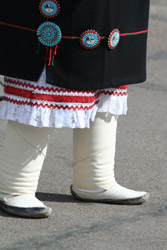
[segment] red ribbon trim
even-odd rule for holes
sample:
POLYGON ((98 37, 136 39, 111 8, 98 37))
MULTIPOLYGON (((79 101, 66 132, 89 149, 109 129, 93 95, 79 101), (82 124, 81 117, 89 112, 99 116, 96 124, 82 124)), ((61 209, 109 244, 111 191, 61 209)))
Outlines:
MULTIPOLYGON (((51 92, 66 93, 64 92, 69 93, 81 93, 86 94, 84 93, 90 94, 88 93, 93 93, 97 90, 85 91, 80 91, 67 89, 50 87, 46 87, 40 86, 42 87, 32 85, 32 84, 19 81, 18 81, 5 77, 4 79, 5 83, 13 84, 13 85, 21 87, 30 88, 34 90, 39 90, 39 91, 41 90, 51 92)), ((113 87, 113 89, 127 89, 128 87, 128 85, 124 85, 117 87, 113 87)))
POLYGON ((127 94, 127 92, 119 93, 120 92, 108 91, 103 90, 96 92, 98 93, 94 96, 68 96, 62 95, 64 96, 56 95, 51 95, 45 94, 35 93, 31 90, 26 90, 13 87, 5 86, 4 91, 7 94, 13 95, 34 100, 47 101, 51 102, 68 103, 82 103, 80 104, 87 103, 92 103, 102 94, 108 95, 106 94, 108 94, 116 96, 126 96, 127 94))
MULTIPOLYGON (((30 31, 37 32, 37 30, 35 29, 24 27, 12 24, 9 24, 4 22, 0 22, 0 24, 12 27, 21 29, 30 31)), ((126 36, 133 35, 137 35, 141 34, 146 33, 148 32, 148 28, 147 30, 144 30, 136 32, 124 33, 120 34, 120 36, 126 36)), ((62 38, 67 39, 80 39, 80 35, 79 37, 77 36, 62 36, 62 38)), ((100 39, 104 39, 109 37, 108 36, 100 36, 100 39)))
POLYGON ((37 32, 37 30, 30 28, 20 26, 12 24, 9 24, 4 22, 0 22, 0 24, 12 27, 26 30, 31 31, 37 32))
POLYGON ((84 106, 78 107, 70 106, 56 105, 50 104, 52 105, 46 104, 42 104, 41 102, 41 104, 25 101, 20 101, 16 100, 6 97, 5 98, 4 96, 3 101, 6 101, 14 104, 21 105, 27 105, 32 107, 33 106, 41 107, 45 108, 60 109, 67 110, 65 109, 72 110, 89 110, 93 108, 96 104, 98 104, 99 101, 96 101, 93 105, 89 106, 82 107, 84 106))

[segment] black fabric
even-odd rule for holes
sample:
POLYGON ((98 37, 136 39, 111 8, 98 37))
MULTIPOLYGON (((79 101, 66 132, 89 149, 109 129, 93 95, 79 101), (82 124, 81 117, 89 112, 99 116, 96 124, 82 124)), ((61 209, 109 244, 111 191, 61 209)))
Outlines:
MULTIPOLYGON (((78 39, 62 39, 58 46, 57 53, 54 66, 47 67, 47 83, 58 86, 78 90, 99 89, 128 84, 143 82, 146 78, 146 61, 147 33, 127 36, 121 36, 120 43, 114 50, 110 50, 107 45, 107 39, 101 39, 100 45, 96 48, 91 50, 82 49, 78 39)), ((59 0, 61 10, 58 16, 50 20, 59 25, 62 31, 63 36, 79 36, 85 31, 89 29, 93 29, 97 31, 100 36, 108 36, 113 29, 119 29, 120 33, 132 33, 148 29, 149 0, 90 0, 59 0)), ((37 56, 37 48, 38 44, 36 32, 10 27, 0 24, 0 74, 13 77, 36 81, 38 80, 45 64, 45 47, 41 45, 39 54, 37 56)), ((37 29, 40 24, 46 20, 39 11, 39 5, 40 1, 32 0, 25 1, 19 0, 12 1, 6 0, 0 4, 0 22, 22 26, 33 29, 37 29)))

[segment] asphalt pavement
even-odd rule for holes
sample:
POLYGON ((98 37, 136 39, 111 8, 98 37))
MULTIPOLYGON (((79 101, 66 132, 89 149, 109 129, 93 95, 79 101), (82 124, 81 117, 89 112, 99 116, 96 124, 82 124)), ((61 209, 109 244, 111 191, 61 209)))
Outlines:
MULTIPOLYGON (((41 220, 17 218, 6 213, 0 209, 0 250, 34 250, 38 249, 43 250, 107 250, 167 250, 167 132, 167 0, 151 0, 151 6, 148 49, 148 58, 147 69, 148 73, 147 82, 140 84, 129 86, 128 106, 129 108, 127 116, 120 116, 118 124, 117 144, 116 157, 116 177, 118 182, 122 185, 137 190, 144 190, 150 192, 151 196, 148 202, 139 206, 124 206, 78 202, 71 197, 69 189, 72 181, 72 129, 56 129, 55 128, 39 183, 37 196, 47 205, 53 208, 53 213, 50 218, 41 220)), ((6 121, 0 120, 0 149, 3 144, 6 125, 6 121)), ((4 92, 1 87, 0 95, 4 92)))

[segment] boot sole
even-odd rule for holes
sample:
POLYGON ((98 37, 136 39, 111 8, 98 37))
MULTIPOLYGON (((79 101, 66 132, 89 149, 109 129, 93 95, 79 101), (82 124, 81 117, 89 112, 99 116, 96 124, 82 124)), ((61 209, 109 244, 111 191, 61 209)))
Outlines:
POLYGON ((0 201, 0 208, 1 208, 7 212, 7 213, 21 217, 32 218, 46 218, 50 216, 52 212, 52 209, 48 207, 44 208, 37 207, 33 208, 23 208, 11 206, 5 204, 4 202, 0 201))
POLYGON ((70 190, 73 197, 77 200, 88 202, 99 203, 113 204, 122 205, 138 205, 142 204, 148 200, 150 196, 150 194, 148 193, 141 197, 130 199, 115 200, 111 199, 106 199, 96 200, 83 198, 78 195, 73 191, 72 186, 71 184, 70 190))

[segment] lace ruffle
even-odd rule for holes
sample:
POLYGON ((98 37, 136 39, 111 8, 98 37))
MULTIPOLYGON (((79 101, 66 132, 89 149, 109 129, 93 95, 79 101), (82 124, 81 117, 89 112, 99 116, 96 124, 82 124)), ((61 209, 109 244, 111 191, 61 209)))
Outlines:
POLYGON ((90 120, 94 120, 97 112, 109 112, 115 115, 119 115, 126 114, 127 110, 127 86, 123 86, 119 88, 114 88, 92 91, 73 91, 53 86, 45 83, 46 75, 45 68, 38 82, 33 82, 5 77, 4 99, 2 103, 0 114, 1 119, 12 120, 17 121, 21 123, 38 127, 53 127, 60 128, 64 127, 75 128, 89 128, 90 124, 90 120))

